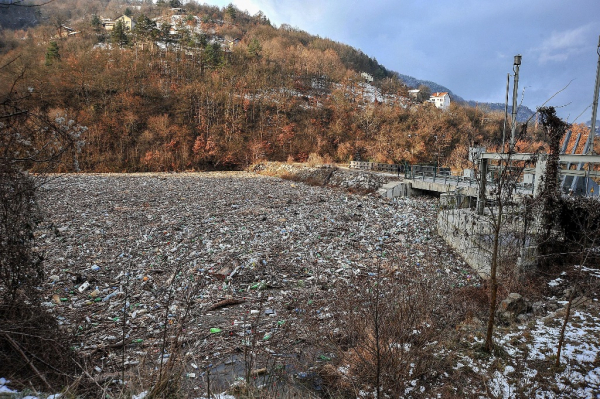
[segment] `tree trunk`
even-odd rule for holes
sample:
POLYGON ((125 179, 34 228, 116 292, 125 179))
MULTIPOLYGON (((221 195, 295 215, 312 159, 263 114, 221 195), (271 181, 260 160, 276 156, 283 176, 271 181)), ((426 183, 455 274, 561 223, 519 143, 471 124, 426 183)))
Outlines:
POLYGON ((559 340, 557 351, 555 366, 557 368, 560 364, 560 358, 562 349, 564 342, 564 337, 566 328, 570 315, 570 311, 573 298, 575 290, 575 288, 573 287, 570 294, 565 317, 561 330, 559 340))
POLYGON ((490 275, 490 297, 489 314, 486 337, 485 350, 491 352, 493 348, 493 334, 495 313, 497 298, 497 290, 498 286, 497 281, 497 270, 499 246, 500 230, 500 226, 502 214, 502 206, 499 206, 498 215, 498 219, 495 224, 494 229, 494 234, 490 275))

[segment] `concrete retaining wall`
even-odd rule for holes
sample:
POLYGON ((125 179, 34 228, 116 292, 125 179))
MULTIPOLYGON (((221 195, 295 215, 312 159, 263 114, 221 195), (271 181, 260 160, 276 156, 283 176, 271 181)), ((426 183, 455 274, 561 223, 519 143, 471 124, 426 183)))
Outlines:
POLYGON ((415 193, 412 189, 410 182, 409 183, 403 182, 393 181, 383 185, 377 192, 382 196, 388 198, 403 197, 407 197, 415 195, 415 193))
MULTIPOLYGON (((464 260, 483 278, 489 278, 494 232, 491 216, 488 209, 485 215, 479 215, 471 209, 451 209, 449 210, 441 210, 438 215, 438 234, 453 248, 460 253, 464 260)), ((530 267, 535 260, 535 247, 523 247, 522 235, 523 231, 522 219, 506 213, 500 229, 500 244, 498 263, 499 268, 506 267, 518 267, 517 271, 530 267)))
POLYGON ((456 250, 471 267, 483 278, 489 278, 491 259, 491 227, 489 223, 469 209, 453 209, 455 210, 441 211, 438 214, 438 233, 452 248, 456 250))

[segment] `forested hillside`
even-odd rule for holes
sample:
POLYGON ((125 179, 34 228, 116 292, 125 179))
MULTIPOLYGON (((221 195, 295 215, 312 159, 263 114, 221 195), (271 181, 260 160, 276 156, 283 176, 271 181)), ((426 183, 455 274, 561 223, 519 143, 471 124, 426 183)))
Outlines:
POLYGON ((81 2, 65 0, 44 5, 37 17, 37 26, 24 29, 4 29, 0 35, 1 65, 1 93, 25 111, 65 118, 88 128, 81 135, 81 153, 73 155, 83 171, 138 171, 239 168, 262 159, 305 161, 311 152, 340 163, 359 158, 383 162, 435 162, 458 167, 465 161, 467 147, 474 142, 497 145, 502 134, 503 113, 485 113, 480 109, 454 103, 446 113, 429 104, 416 104, 407 98, 407 88, 398 77, 359 50, 285 25, 274 27, 262 13, 253 16, 230 5, 224 9, 190 2, 182 11, 178 2, 133 5, 110 1, 81 2), (103 18, 114 18, 129 14, 137 24, 131 32, 118 23, 111 32, 102 27, 103 18))

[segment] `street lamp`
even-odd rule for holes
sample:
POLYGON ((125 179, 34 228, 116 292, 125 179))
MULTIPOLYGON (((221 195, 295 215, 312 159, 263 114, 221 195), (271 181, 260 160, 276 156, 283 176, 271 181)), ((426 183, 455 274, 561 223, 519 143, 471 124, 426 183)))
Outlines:
POLYGON ((436 154, 436 170, 439 169, 440 148, 438 144, 438 136, 436 135, 434 135, 435 140, 436 154))
POLYGON ((517 54, 514 58, 513 70, 515 74, 514 75, 513 101, 512 110, 511 138, 509 152, 514 151, 515 141, 516 119, 517 115, 517 103, 518 91, 519 69, 521 62, 522 56, 517 54))

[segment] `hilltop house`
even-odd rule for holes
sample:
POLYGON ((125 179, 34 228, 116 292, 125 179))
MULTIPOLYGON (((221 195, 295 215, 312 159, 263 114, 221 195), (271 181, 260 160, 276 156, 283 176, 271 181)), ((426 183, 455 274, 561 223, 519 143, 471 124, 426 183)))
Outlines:
POLYGON ((102 19, 101 22, 104 29, 108 31, 112 31, 113 30, 116 23, 120 21, 125 29, 131 31, 135 26, 135 22, 132 18, 125 15, 122 15, 114 20, 114 21, 110 19, 102 19))
POLYGON ((241 39, 237 38, 233 38, 226 36, 225 39, 228 45, 228 49, 231 51, 233 51, 234 47, 240 43, 241 41, 241 39))
POLYGON ((367 83, 372 83, 374 79, 373 76, 365 72, 363 72, 362 71, 361 76, 367 83))
POLYGON ((433 103, 437 108, 444 110, 450 107, 450 98, 448 93, 446 92, 437 92, 432 94, 431 95, 428 101, 429 102, 433 103))
POLYGON ((419 95, 420 91, 419 89, 410 89, 412 90, 408 90, 408 93, 409 97, 415 100, 417 100, 419 95))
POLYGON ((116 19, 115 18, 115 23, 119 22, 120 21, 125 29, 131 31, 135 26, 135 22, 132 18, 125 15, 123 15, 116 19))
POLYGON ((62 38, 66 38, 66 37, 75 35, 79 33, 72 28, 64 25, 60 25, 58 29, 57 36, 57 37, 62 38))

